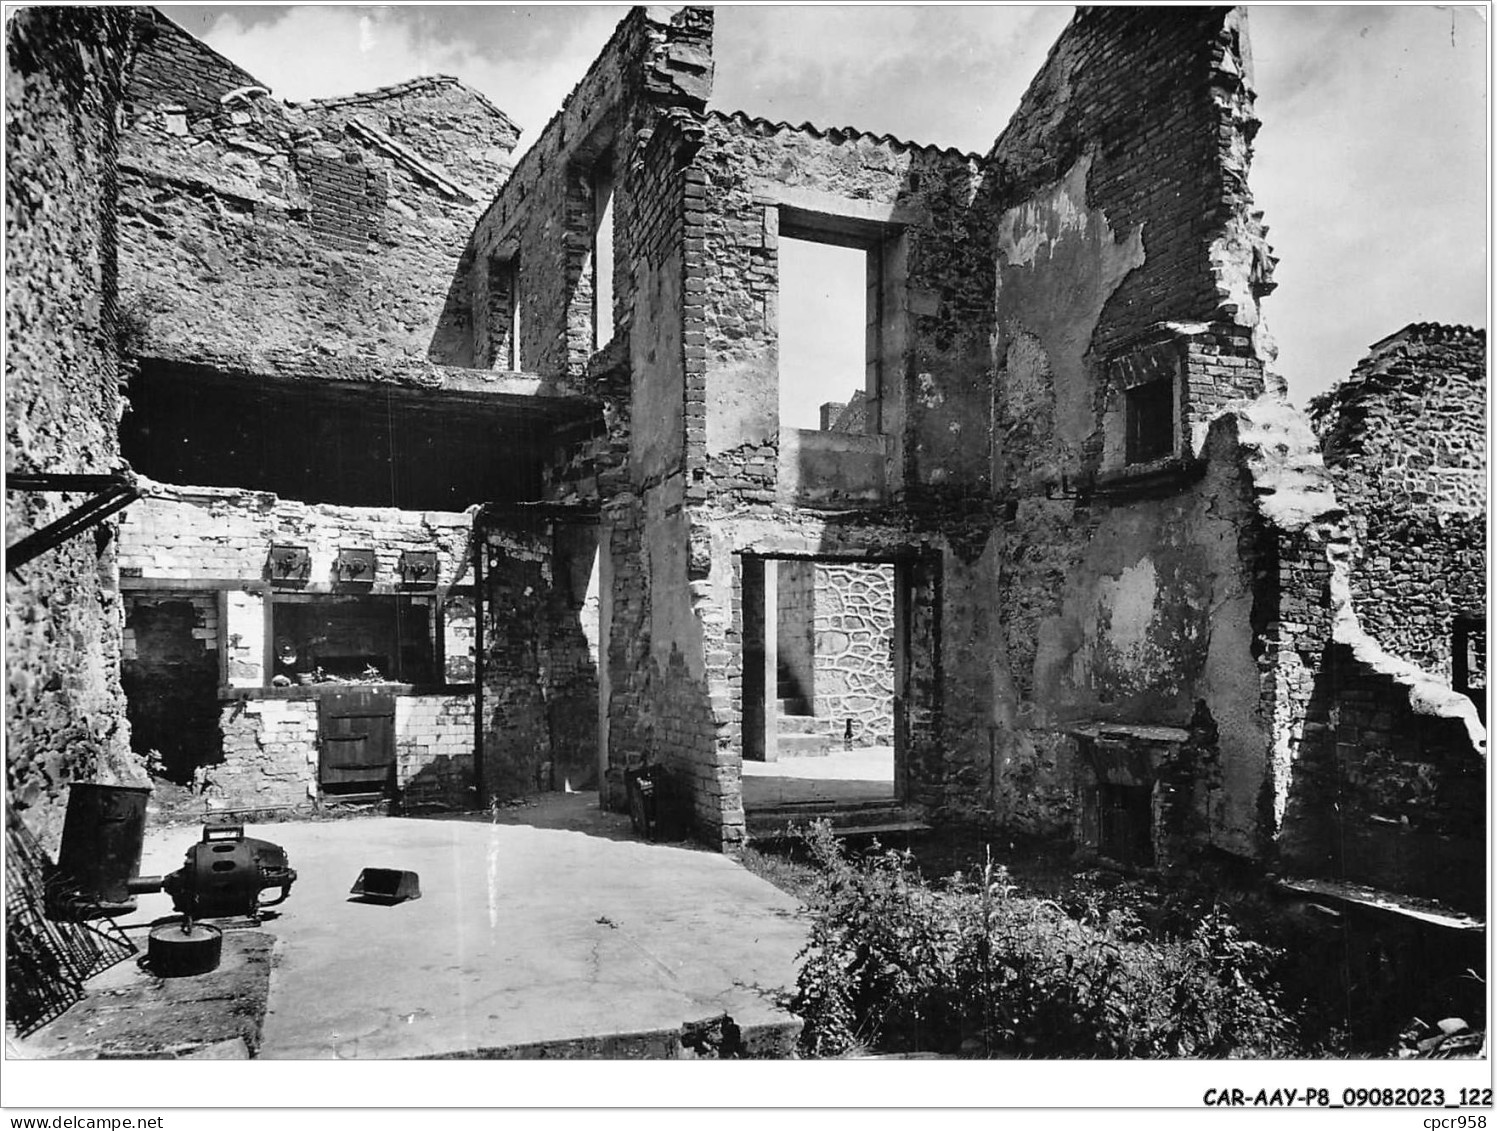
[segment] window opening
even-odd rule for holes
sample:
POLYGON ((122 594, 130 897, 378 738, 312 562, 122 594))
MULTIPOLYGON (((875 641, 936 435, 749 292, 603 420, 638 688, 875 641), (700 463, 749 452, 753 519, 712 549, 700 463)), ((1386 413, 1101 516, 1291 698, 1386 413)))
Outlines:
POLYGON ((520 342, 520 300, 518 258, 490 260, 489 295, 490 368, 521 371, 520 342))
POLYGON ((1130 464, 1147 463, 1173 455, 1175 448, 1174 401, 1174 383, 1172 378, 1163 378, 1133 387, 1125 392, 1126 432, 1126 461, 1130 464))
POLYGON ((605 158, 594 166, 592 181, 593 215, 595 219, 592 246, 594 351, 609 345, 614 335, 613 298, 614 266, 614 222, 611 159, 605 158))
POLYGON ((1452 627, 1452 689, 1471 698, 1485 722, 1485 619, 1484 615, 1465 613, 1454 616, 1452 627))
POLYGON ((877 257, 866 248, 782 236, 779 241, 779 416, 781 428, 866 432, 866 394, 872 366, 876 366, 879 313, 877 257))
POLYGON ((434 676, 434 655, 430 599, 377 595, 343 596, 276 596, 272 609, 273 657, 272 676, 282 676, 299 685, 329 682, 379 682, 432 683, 434 676))

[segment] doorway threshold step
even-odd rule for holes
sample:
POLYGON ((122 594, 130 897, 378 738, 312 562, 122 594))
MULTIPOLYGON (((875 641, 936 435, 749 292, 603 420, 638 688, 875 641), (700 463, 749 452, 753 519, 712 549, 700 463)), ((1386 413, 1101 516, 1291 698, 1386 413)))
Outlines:
POLYGON ((830 752, 831 740, 826 734, 796 733, 780 732, 777 736, 777 753, 780 758, 795 757, 824 757, 830 752))
POLYGON ((814 821, 823 820, 828 822, 834 835, 839 837, 922 833, 932 831, 918 809, 890 802, 841 803, 792 803, 746 811, 746 831, 750 840, 793 839, 804 837, 814 821))

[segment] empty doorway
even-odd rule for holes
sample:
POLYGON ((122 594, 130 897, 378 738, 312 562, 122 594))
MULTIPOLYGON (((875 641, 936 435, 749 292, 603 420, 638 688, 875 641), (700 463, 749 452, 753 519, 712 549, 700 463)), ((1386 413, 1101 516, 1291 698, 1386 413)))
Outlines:
POLYGON ((902 741, 896 721, 906 670, 901 592, 903 570, 893 561, 744 556, 743 563, 744 663, 743 692, 743 796, 746 811, 798 806, 841 807, 896 803, 902 794, 902 741))

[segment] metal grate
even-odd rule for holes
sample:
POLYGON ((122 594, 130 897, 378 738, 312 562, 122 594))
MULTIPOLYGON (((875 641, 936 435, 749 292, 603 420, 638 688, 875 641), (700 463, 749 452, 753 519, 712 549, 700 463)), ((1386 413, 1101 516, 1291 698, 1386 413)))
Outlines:
POLYGON ((137 948, 112 920, 106 918, 94 924, 51 920, 46 915, 48 879, 54 867, 8 800, 6 807, 6 1001, 7 1027, 24 1037, 59 1016, 83 997, 83 985, 88 979, 137 952, 137 948))

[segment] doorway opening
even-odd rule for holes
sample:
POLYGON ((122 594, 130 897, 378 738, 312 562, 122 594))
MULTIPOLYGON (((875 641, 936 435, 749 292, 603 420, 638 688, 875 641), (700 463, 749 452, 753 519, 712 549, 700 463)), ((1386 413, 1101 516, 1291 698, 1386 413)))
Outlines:
POLYGON ((899 803, 904 793, 903 740, 896 720, 907 668, 902 592, 908 586, 901 567, 892 561, 760 557, 745 555, 742 561, 743 635, 743 794, 745 811, 784 810, 796 807, 838 809, 899 803))

